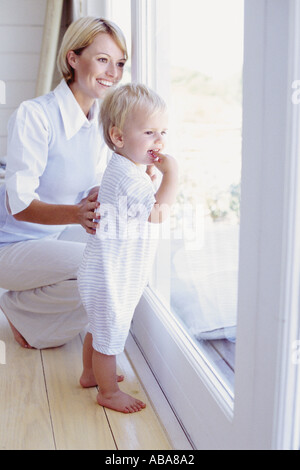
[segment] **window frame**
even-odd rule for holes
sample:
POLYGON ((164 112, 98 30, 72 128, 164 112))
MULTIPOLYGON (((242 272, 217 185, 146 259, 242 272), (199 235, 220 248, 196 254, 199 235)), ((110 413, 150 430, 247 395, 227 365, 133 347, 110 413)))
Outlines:
MULTIPOLYGON (((298 369, 291 366, 291 345, 299 333, 299 236, 300 204, 299 187, 300 180, 298 156, 299 148, 299 106, 295 107, 291 101, 291 82, 300 76, 299 52, 297 47, 299 43, 300 13, 299 0, 245 0, 245 55, 244 74, 242 199, 241 213, 238 324, 236 351, 236 378, 234 404, 206 362, 191 347, 180 325, 151 289, 147 289, 136 311, 132 328, 132 333, 195 447, 199 449, 276 449, 297 447, 294 430, 294 412, 297 405, 295 390, 298 378, 298 369)), ((155 64, 159 50, 155 21, 159 12, 159 3, 155 0, 132 0, 132 17, 133 39, 138 50, 133 50, 133 61, 137 64, 134 81, 141 80, 161 91, 139 61, 155 64), (146 35, 146 42, 156 37, 156 47, 150 48, 151 56, 146 56, 140 34, 146 35), (151 23, 147 23, 150 2, 152 4, 151 23), (143 32, 137 26, 143 25, 143 32)))

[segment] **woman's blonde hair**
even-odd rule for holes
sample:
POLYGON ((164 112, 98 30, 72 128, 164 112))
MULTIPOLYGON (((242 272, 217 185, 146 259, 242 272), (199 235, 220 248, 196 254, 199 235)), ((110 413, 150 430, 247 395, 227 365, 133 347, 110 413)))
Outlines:
POLYGON ((114 90, 108 92, 102 103, 100 113, 100 123, 103 127, 104 140, 111 150, 115 150, 115 146, 111 139, 110 134, 112 127, 116 127, 123 130, 126 119, 138 108, 142 107, 145 114, 149 116, 157 112, 162 112, 166 111, 166 103, 157 93, 145 85, 132 83, 120 86, 114 90))
POLYGON ((125 38, 120 28, 114 23, 105 19, 87 16, 77 20, 70 25, 64 35, 57 58, 57 66, 60 73, 67 83, 72 83, 74 80, 74 71, 68 62, 67 55, 69 51, 74 51, 77 55, 81 54, 83 50, 91 44, 98 33, 104 33, 109 34, 124 54, 124 58, 127 60, 128 56, 126 42, 125 38))

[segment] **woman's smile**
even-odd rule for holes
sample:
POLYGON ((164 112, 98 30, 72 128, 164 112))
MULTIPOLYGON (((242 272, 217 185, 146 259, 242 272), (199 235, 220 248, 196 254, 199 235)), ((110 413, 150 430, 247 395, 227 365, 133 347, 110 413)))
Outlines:
POLYGON ((114 82, 109 81, 104 79, 97 79, 97 81, 100 85, 105 87, 108 88, 109 88, 114 85, 114 82))

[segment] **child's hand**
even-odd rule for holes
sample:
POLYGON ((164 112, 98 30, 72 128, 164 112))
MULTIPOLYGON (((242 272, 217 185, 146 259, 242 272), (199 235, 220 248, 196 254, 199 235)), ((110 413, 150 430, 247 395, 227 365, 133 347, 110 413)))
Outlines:
POLYGON ((155 170, 154 165, 148 165, 147 168, 146 173, 148 174, 152 181, 153 183, 156 180, 157 176, 155 172, 155 170))
POLYGON ((155 157, 153 161, 153 163, 158 170, 163 174, 165 174, 171 172, 177 172, 178 170, 178 166, 177 162, 175 158, 169 155, 163 154, 157 152, 153 152, 153 156, 155 157))
POLYGON ((153 164, 163 175, 161 183, 155 195, 156 203, 155 203, 148 220, 151 223, 161 223, 170 215, 170 206, 175 202, 178 186, 178 181, 179 177, 178 172, 178 165, 176 160, 171 156, 162 154, 157 152, 153 152, 153 164))

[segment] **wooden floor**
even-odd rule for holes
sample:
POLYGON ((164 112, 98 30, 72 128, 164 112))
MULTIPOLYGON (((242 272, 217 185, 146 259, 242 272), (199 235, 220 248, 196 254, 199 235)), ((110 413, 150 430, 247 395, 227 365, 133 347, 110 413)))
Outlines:
POLYGON ((60 348, 39 351, 22 349, 14 340, 6 320, 0 310, 0 336, 1 346, 5 346, 5 362, 3 358, 3 347, 0 366, 0 450, 138 450, 142 449, 159 450, 168 450, 173 448, 156 412, 133 367, 125 354, 118 357, 119 373, 125 374, 125 381, 120 385, 123 390, 143 400, 147 405, 146 409, 138 413, 126 415, 98 406, 96 402, 97 388, 82 389, 78 382, 81 372, 82 338, 78 337, 68 344, 60 348))

